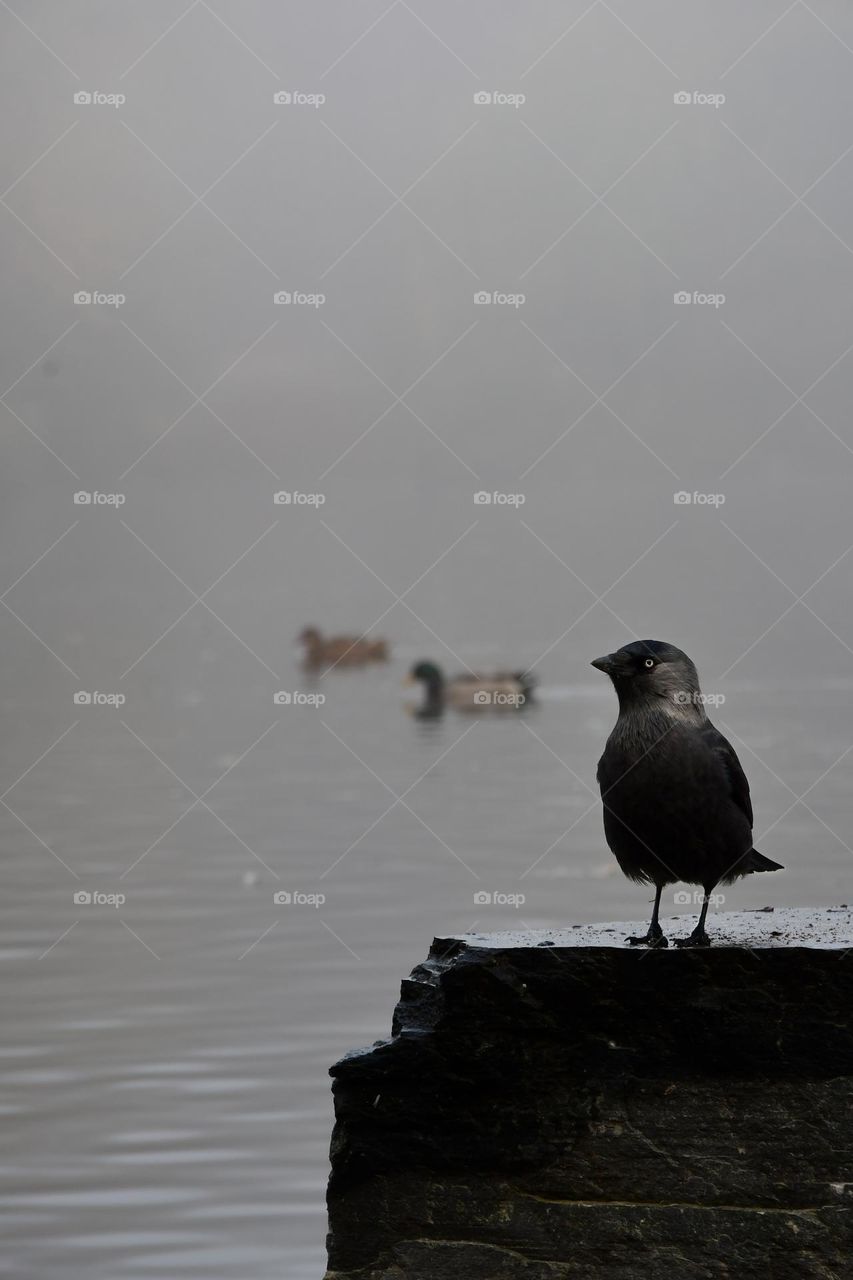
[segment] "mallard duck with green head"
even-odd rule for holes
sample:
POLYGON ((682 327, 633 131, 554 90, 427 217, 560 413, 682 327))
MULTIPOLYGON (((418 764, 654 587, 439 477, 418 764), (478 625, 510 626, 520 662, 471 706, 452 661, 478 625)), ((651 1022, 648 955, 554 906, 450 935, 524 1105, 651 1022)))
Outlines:
POLYGON ((529 705, 536 682, 531 673, 524 671, 498 671, 489 677, 466 672, 448 679, 439 666, 431 661, 423 660, 412 666, 406 684, 420 684, 424 691, 424 700, 416 714, 422 717, 438 716, 449 706, 461 711, 475 712, 488 711, 517 711, 529 705))

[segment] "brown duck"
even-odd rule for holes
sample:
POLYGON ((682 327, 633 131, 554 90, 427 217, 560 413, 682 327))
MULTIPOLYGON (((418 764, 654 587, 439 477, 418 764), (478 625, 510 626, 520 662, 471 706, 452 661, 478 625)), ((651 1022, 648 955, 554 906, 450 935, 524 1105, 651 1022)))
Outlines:
POLYGON ((379 662, 388 660, 388 647, 385 640, 354 636, 324 637, 318 628, 309 625, 297 637, 305 649, 304 664, 306 668, 314 669, 333 666, 340 667, 362 666, 372 662, 379 662))

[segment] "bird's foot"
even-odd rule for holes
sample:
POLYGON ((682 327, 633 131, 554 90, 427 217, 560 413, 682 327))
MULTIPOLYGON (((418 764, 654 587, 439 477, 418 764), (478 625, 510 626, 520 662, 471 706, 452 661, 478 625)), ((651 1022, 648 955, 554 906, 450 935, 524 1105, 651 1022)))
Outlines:
POLYGON ((656 929, 650 928, 646 935, 626 937, 626 942, 632 946, 646 946, 652 948, 667 948, 669 944, 667 939, 664 935, 659 925, 656 929))
POLYGON ((694 930, 688 937, 676 940, 675 945, 682 948, 705 948, 711 946, 711 942, 704 930, 694 930))

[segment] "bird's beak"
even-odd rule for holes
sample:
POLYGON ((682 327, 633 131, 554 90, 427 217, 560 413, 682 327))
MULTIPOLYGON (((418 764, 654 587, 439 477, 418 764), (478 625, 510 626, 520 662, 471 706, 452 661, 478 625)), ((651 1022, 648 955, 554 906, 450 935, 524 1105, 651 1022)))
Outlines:
POLYGON ((598 658, 592 661, 590 665, 608 675, 612 674, 618 665, 616 654, 610 654, 598 658))
POLYGON ((402 687, 406 688, 414 686, 417 682, 414 676, 410 673, 405 676, 402 682, 402 687))

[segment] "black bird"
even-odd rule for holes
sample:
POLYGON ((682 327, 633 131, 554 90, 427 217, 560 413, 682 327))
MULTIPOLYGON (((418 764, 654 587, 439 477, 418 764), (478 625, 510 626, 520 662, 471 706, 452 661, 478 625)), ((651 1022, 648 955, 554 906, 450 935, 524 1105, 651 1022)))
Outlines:
POLYGON ((701 947, 711 945, 705 930, 708 897, 717 884, 729 884, 746 874, 783 869, 752 847, 753 814, 747 780, 732 745, 707 719, 695 666, 683 651, 663 641, 636 641, 591 663, 610 677, 619 699, 619 714, 598 766, 597 776, 603 800, 605 837, 624 874, 635 881, 657 886, 651 923, 645 936, 627 938, 629 944, 667 947, 658 919, 662 887, 679 881, 701 885, 705 894, 697 926, 690 936, 675 945, 701 947))

